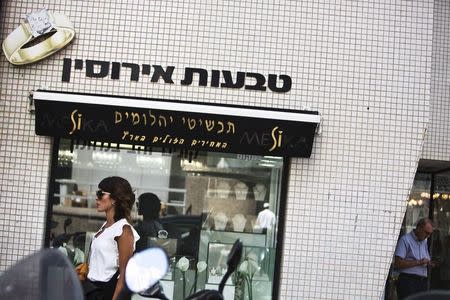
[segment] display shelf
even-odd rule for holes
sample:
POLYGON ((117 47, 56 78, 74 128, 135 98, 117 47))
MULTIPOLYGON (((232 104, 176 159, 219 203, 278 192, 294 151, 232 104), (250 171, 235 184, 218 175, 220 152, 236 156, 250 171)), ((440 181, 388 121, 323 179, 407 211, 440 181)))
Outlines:
POLYGON ((268 173, 270 176, 270 171, 252 170, 227 169, 217 168, 204 168, 202 169, 185 169, 186 172, 191 173, 195 173, 202 176, 220 177, 224 178, 237 179, 248 181, 261 180, 266 180, 268 177, 268 173))
MULTIPOLYGON (((133 186, 137 193, 140 190, 147 190, 164 191, 171 192, 186 193, 186 189, 177 188, 173 188, 157 186, 133 186)), ((73 179, 55 179, 55 182, 62 184, 69 184, 86 185, 90 187, 94 187, 95 188, 90 188, 90 191, 94 191, 97 190, 98 183, 94 183, 86 181, 81 181, 79 180, 77 181, 73 179)))
MULTIPOLYGON (((81 207, 77 207, 58 205, 54 205, 52 209, 53 210, 53 214, 60 215, 75 216, 87 218, 99 218, 104 219, 105 217, 105 213, 103 212, 99 212, 94 208, 81 207)), ((132 212, 130 217, 134 220, 142 219, 142 216, 138 216, 136 212, 132 212)))
MULTIPOLYGON (((79 199, 95 200, 96 198, 96 196, 86 196, 70 194, 64 194, 54 193, 53 196, 58 197, 74 199, 81 198, 79 199)), ((161 203, 166 205, 169 206, 180 207, 184 207, 185 205, 181 202, 183 201, 178 201, 172 200, 171 202, 167 202, 161 201, 161 203)), ((69 207, 71 206, 67 206, 65 207, 69 207)))
MULTIPOLYGON (((59 198, 61 205, 65 206, 70 207, 69 205, 63 205, 66 199, 75 200, 85 200, 88 207, 84 208, 92 207, 93 203, 96 199, 95 193, 97 189, 97 183, 93 184, 93 183, 85 181, 78 181, 71 179, 55 179, 55 183, 56 182, 60 184, 60 193, 54 193, 53 196, 59 198), (80 186, 88 186, 88 190, 81 195, 77 195, 72 193, 67 192, 67 185, 75 185, 80 186), (66 186, 63 188, 61 187, 66 186)), ((183 200, 173 200, 161 201, 161 203, 167 205, 165 206, 179 207, 183 208, 183 214, 186 209, 186 189, 155 186, 137 186, 139 187, 134 187, 136 195, 141 194, 145 192, 157 192, 157 191, 173 193, 179 193, 183 194, 183 200)))

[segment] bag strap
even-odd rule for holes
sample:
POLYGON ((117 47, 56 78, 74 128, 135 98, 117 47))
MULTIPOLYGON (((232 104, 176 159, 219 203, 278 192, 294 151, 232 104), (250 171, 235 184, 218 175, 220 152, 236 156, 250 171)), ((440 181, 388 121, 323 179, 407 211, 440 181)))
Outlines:
POLYGON ((95 234, 94 232, 86 232, 85 247, 85 262, 89 264, 90 258, 90 252, 93 238, 95 234))

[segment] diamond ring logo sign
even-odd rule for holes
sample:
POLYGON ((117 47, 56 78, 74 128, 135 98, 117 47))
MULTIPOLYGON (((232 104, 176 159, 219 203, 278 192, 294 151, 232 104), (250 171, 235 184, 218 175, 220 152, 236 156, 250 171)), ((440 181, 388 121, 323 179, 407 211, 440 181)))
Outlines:
POLYGON ((56 12, 50 12, 44 8, 36 12, 29 14, 14 31, 10 33, 2 43, 2 49, 8 61, 15 65, 26 65, 43 59, 55 53, 68 45, 75 35, 75 30, 70 20, 63 14, 56 12))

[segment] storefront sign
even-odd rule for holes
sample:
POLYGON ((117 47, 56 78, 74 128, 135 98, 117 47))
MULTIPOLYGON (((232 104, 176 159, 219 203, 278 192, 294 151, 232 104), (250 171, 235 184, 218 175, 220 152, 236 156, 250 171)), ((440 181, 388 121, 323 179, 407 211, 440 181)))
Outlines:
MULTIPOLYGON (((173 75, 176 66, 167 66, 144 64, 141 65, 133 63, 123 62, 114 62, 95 60, 82 60, 78 59, 64 58, 62 80, 64 82, 70 82, 72 69, 77 70, 83 70, 86 77, 93 78, 109 78, 115 80, 123 78, 133 81, 148 81, 153 83, 160 82, 167 84, 174 84, 173 75), (124 72, 130 73, 128 75, 121 74, 124 72)), ((284 93, 290 91, 292 84, 292 80, 290 76, 286 75, 268 74, 267 76, 254 72, 232 72, 228 70, 208 70, 201 68, 195 68, 189 67, 184 69, 184 77, 180 82, 181 85, 192 85, 198 80, 198 86, 208 86, 216 88, 229 88, 238 89, 243 88, 247 90, 261 91, 265 91, 269 90, 273 92, 284 93)))
POLYGON ((50 136, 105 142, 140 145, 148 147, 168 147, 201 151, 212 151, 259 155, 310 157, 316 127, 321 119, 317 112, 305 111, 279 110, 207 104, 139 98, 92 95, 43 91, 36 91, 34 95, 36 114, 36 134, 50 136))

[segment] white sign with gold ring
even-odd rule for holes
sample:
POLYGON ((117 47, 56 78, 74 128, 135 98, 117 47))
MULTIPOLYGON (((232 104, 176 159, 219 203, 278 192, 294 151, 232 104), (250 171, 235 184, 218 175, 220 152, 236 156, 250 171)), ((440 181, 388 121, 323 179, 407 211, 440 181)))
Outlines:
POLYGON ((65 15, 57 12, 51 13, 44 8, 34 13, 27 15, 26 19, 22 21, 20 26, 7 36, 2 45, 3 51, 9 62, 15 65, 22 65, 35 62, 53 54, 68 44, 75 37, 75 31, 71 22, 65 15), (45 38, 46 34, 49 37, 45 38), (29 42, 36 42, 35 44, 29 42), (41 42, 39 39, 43 39, 41 42), (26 45, 30 43, 30 46, 26 45))

